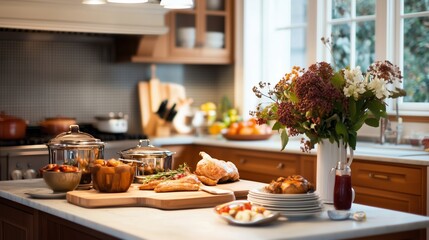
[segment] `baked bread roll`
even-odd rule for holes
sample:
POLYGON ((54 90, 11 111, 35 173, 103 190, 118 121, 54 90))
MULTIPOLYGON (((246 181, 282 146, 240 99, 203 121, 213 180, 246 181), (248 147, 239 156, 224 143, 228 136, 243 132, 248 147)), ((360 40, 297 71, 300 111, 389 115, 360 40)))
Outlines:
POLYGON ((200 152, 200 156, 203 158, 197 164, 195 173, 200 179, 204 184, 212 186, 222 182, 235 181, 239 180, 239 175, 238 170, 235 165, 231 162, 227 162, 213 158, 205 152, 200 152))
POLYGON ((305 193, 312 192, 315 190, 314 186, 306 179, 300 175, 293 175, 285 178, 280 176, 277 180, 273 180, 269 185, 265 187, 265 190, 270 193, 281 194, 301 194, 305 193))
POLYGON ((154 187, 155 192, 163 192, 184 191, 198 191, 201 183, 197 177, 196 175, 192 174, 176 180, 167 180, 160 183, 156 185, 155 189, 154 187))

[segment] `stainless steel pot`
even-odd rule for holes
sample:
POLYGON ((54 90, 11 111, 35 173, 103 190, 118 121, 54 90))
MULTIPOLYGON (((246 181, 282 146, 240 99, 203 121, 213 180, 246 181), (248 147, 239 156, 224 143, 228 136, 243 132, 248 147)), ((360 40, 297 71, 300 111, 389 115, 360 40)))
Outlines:
POLYGON ((94 138, 92 135, 79 131, 79 125, 69 125, 70 131, 60 134, 48 142, 49 158, 49 163, 63 164, 77 166, 82 171, 81 184, 91 184, 91 176, 90 169, 95 159, 102 159, 104 155, 104 143, 99 139, 94 138))
POLYGON ((112 112, 107 116, 97 116, 95 117, 96 121, 94 124, 97 129, 102 132, 111 133, 123 133, 127 132, 128 128, 128 116, 120 112, 120 113, 116 114, 112 112))
POLYGON ((161 172, 171 169, 173 160, 173 156, 174 152, 161 148, 156 147, 150 144, 150 139, 144 139, 139 141, 139 143, 136 147, 124 150, 118 153, 121 161, 132 165, 136 167, 135 182, 141 183, 147 175, 155 174, 161 172))

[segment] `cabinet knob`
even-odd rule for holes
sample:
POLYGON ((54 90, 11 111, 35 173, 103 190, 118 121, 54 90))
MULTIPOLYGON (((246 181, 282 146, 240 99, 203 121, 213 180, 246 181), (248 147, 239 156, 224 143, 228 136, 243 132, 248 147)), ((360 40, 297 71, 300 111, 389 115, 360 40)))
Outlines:
POLYGON ((284 163, 279 163, 276 168, 279 169, 285 168, 284 167, 284 163))
POLYGON ((240 158, 239 162, 241 163, 239 164, 244 164, 248 161, 244 158, 240 158))
POLYGON ((369 177, 371 178, 384 180, 388 180, 391 178, 387 175, 379 174, 369 173, 369 177))

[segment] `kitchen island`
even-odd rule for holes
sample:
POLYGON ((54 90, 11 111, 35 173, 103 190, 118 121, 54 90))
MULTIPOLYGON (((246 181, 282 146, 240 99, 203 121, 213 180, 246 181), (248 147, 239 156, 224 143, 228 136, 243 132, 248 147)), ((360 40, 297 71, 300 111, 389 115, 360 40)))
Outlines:
MULTIPOLYGON (((402 233, 411 238, 421 238, 425 231, 413 231, 429 227, 429 217, 355 204, 353 204, 352 211, 365 211, 367 216, 366 221, 358 222, 350 220, 342 221, 333 221, 328 218, 326 210, 333 207, 326 204, 324 211, 320 215, 310 218, 295 220, 290 220, 283 218, 272 224, 264 226, 244 227, 230 225, 225 222, 214 213, 213 208, 207 208, 180 210, 161 210, 153 208, 137 207, 100 208, 93 209, 83 208, 69 203, 64 199, 35 199, 28 197, 25 193, 37 188, 45 188, 46 186, 42 179, 32 180, 0 181, 0 197, 2 209, 0 215, 3 227, 11 219, 20 219, 30 225, 32 235, 26 239, 43 239, 47 236, 43 229, 46 224, 39 219, 53 219, 45 216, 49 215, 62 220, 62 224, 55 224, 56 229, 52 230, 56 235, 70 238, 89 239, 79 235, 73 236, 71 229, 61 231, 66 227, 74 225, 82 226, 82 232, 89 232, 85 229, 96 231, 90 239, 95 239, 96 233, 112 237, 112 239, 334 239, 357 238, 389 234, 386 239, 392 239, 402 233), (23 207, 27 215, 32 215, 33 222, 29 221, 30 216, 25 219, 19 218, 17 213, 21 212, 23 207), (12 212, 16 212, 13 216, 8 214, 12 212)), ((1 232, 7 228, 0 228, 1 232)), ((1 236, 6 236, 4 232, 1 236)))

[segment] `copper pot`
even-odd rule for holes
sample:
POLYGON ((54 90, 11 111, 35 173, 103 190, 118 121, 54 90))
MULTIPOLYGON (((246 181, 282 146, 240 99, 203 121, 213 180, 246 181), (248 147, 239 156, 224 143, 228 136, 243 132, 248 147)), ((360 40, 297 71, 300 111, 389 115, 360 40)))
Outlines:
POLYGON ((16 117, 7 115, 3 112, 0 112, 0 139, 8 140, 12 140, 21 139, 25 137, 27 124, 24 120, 16 117))
POLYGON ((76 121, 75 118, 63 117, 54 117, 50 118, 45 118, 45 120, 40 123, 43 132, 50 135, 57 135, 61 133, 69 131, 70 125, 76 125, 76 121))

